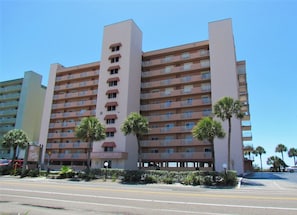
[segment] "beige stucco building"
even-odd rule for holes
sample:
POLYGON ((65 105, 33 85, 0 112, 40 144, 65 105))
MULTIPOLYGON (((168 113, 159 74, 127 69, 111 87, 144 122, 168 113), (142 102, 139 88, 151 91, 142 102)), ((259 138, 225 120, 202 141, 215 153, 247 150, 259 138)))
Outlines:
MULTIPOLYGON (((149 169, 156 168, 177 170, 211 169, 212 164, 211 147, 208 142, 193 139, 191 131, 194 125, 203 117, 211 115, 213 105, 222 97, 229 96, 242 102, 245 115, 244 120, 232 119, 231 152, 232 168, 243 173, 243 141, 251 140, 249 117, 249 108, 245 67, 245 61, 237 61, 235 52, 231 19, 209 23, 209 40, 202 41, 146 52, 142 52, 142 32, 132 20, 125 21, 105 26, 102 42, 101 61, 66 68, 59 64, 51 65, 39 141, 43 146, 43 161, 50 164, 52 168, 57 168, 64 164, 80 169, 85 167, 87 144, 75 138, 74 130, 82 118, 86 116, 96 116, 106 127, 107 136, 105 140, 94 143, 91 156, 93 168, 102 168, 104 161, 110 161, 111 168, 137 169, 137 147, 136 138, 131 135, 125 137, 119 128, 130 112, 139 112, 149 120, 150 132, 141 139, 142 161, 141 167, 149 169)), ((215 141, 216 170, 223 170, 222 164, 227 163, 227 138, 215 141)), ((227 123, 223 122, 223 127, 227 132, 227 123)))

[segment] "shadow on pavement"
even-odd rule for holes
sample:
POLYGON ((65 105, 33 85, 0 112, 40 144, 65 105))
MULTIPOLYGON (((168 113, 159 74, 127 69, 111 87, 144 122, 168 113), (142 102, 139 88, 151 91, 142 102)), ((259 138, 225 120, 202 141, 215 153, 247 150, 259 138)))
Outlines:
POLYGON ((287 179, 279 176, 280 175, 275 174, 272 172, 257 172, 255 173, 251 173, 245 176, 244 178, 251 179, 287 179))

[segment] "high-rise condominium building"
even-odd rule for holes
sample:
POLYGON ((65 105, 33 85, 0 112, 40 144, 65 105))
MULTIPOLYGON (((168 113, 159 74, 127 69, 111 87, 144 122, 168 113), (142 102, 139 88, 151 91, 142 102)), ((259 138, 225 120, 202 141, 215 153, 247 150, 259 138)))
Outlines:
MULTIPOLYGON (((0 82, 0 140, 4 134, 13 129, 21 129, 25 131, 31 141, 37 143, 39 138, 41 118, 46 90, 46 87, 41 85, 42 76, 32 71, 24 72, 24 78, 0 82)), ((1 154, 1 158, 11 158, 12 154, 11 154, 9 149, 4 149, 0 149, 1 154)), ((23 153, 19 154, 16 156, 24 157, 23 153)))
MULTIPOLYGON (((245 61, 236 61, 231 19, 209 23, 209 36, 208 40, 146 52, 142 52, 142 33, 135 23, 131 20, 105 26, 102 44, 101 61, 67 68, 55 63, 51 66, 39 142, 43 145, 43 161, 53 168, 57 168, 64 164, 77 168, 84 168, 86 164, 88 144, 76 138, 74 130, 82 118, 88 116, 96 116, 106 128, 106 139, 94 143, 91 155, 92 168, 102 168, 105 161, 109 161, 112 168, 137 169, 137 146, 136 137, 132 135, 124 136, 120 128, 127 116, 132 112, 139 112, 148 119, 150 129, 148 134, 143 136, 141 140, 142 161, 141 166, 148 169, 153 168, 178 170, 211 169, 213 160, 211 151, 213 150, 209 142, 193 139, 191 131, 194 125, 202 118, 211 115, 213 104, 226 95, 242 102, 245 117, 241 120, 232 118, 231 150, 232 168, 243 173, 243 141, 251 140, 249 118, 249 109, 245 65, 245 61)), ((227 138, 215 140, 216 170, 223 170, 222 164, 227 163, 227 138)), ((227 131, 227 122, 222 122, 223 128, 227 131)))

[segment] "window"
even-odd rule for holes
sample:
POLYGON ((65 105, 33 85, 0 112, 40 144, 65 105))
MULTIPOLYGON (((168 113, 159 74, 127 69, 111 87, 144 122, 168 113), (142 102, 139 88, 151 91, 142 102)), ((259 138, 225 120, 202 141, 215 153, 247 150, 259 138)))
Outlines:
POLYGON ((205 104, 209 104, 210 102, 210 97, 208 96, 202 96, 201 100, 202 98, 202 103, 205 104))
POLYGON ((184 93, 190 93, 192 91, 193 85, 185 85, 184 88, 184 93))
POLYGON ((183 53, 182 53, 181 57, 182 59, 186 59, 190 58, 190 54, 187 52, 183 53))
POLYGON ((110 82, 109 83, 110 88, 112 86, 117 86, 117 81, 112 81, 110 82))
POLYGON ((166 56, 163 61, 166 63, 166 62, 170 62, 172 60, 172 56, 166 56))
POLYGON ((116 46, 111 47, 111 51, 113 52, 118 51, 120 50, 120 46, 118 45, 116 46))
POLYGON ((211 86, 210 83, 205 83, 201 85, 201 90, 205 92, 206 91, 210 91, 211 90, 211 86))
POLYGON ((111 99, 112 98, 116 98, 117 94, 118 93, 110 93, 109 95, 108 93, 108 98, 111 99))
POLYGON ((115 119, 107 119, 106 122, 106 124, 114 124, 115 123, 115 119))
POLYGON ((110 72, 111 76, 113 74, 118 74, 118 68, 114 68, 116 69, 111 69, 110 72))
POLYGON ((114 57, 110 59, 111 64, 112 63, 119 62, 119 57, 114 57))
POLYGON ((166 100, 165 107, 170 107, 172 102, 173 101, 169 100, 167 102, 166 100))
POLYGON ((173 88, 166 88, 165 91, 165 95, 170 95, 173 90, 173 88))
POLYGON ((192 98, 188 98, 186 104, 188 104, 188 105, 192 104, 193 100, 192 98))
POLYGON ((190 70, 192 65, 192 63, 185 63, 183 66, 183 70, 190 70))
POLYGON ((207 109, 203 110, 203 116, 210 116, 211 114, 211 109, 207 109))
POLYGON ((107 109, 107 111, 115 111, 116 110, 116 106, 108 106, 107 109))
POLYGON ((186 129, 192 129, 195 125, 195 123, 193 122, 187 122, 185 125, 186 129))
POLYGON ((201 76, 202 80, 210 79, 210 72, 208 71, 203 71, 202 73, 201 71, 201 76))
POLYGON ((104 152, 112 152, 113 151, 113 147, 104 147, 104 152))
POLYGON ((201 67, 209 67, 210 66, 210 62, 207 58, 206 60, 202 60, 200 61, 201 67))
POLYGON ((106 132, 106 137, 114 137, 114 132, 106 132))
POLYGON ((172 66, 166 66, 164 70, 165 73, 167 73, 171 72, 172 66))

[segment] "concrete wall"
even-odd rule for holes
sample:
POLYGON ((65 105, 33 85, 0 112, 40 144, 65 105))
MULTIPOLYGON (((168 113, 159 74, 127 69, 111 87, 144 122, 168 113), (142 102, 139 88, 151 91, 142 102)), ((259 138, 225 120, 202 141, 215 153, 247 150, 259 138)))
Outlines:
MULTIPOLYGON (((113 138, 108 138, 94 145, 93 152, 103 152, 101 145, 103 141, 113 141, 117 144, 113 152, 128 152, 128 158, 125 160, 112 161, 112 166, 116 168, 127 168, 132 169, 136 168, 137 158, 137 144, 135 136, 130 135, 125 137, 121 132, 120 127, 130 112, 139 112, 140 108, 140 96, 141 74, 142 52, 142 33, 132 20, 129 20, 106 26, 105 25, 102 45, 102 50, 100 66, 100 73, 97 102, 97 116, 102 123, 105 123, 104 117, 109 114, 117 114, 116 123, 108 127, 116 127, 117 131, 113 138), (107 112, 105 104, 112 101, 119 103, 115 112, 107 112), (119 92, 116 99, 108 99, 105 92, 110 89, 118 89, 119 92), (117 86, 113 87, 108 86, 107 80, 113 77, 119 77, 120 80, 117 86), (120 65, 119 73, 115 75, 110 75, 108 68, 115 65, 120 65), (119 62, 115 63, 110 62, 109 57, 115 54, 120 54, 121 56, 119 62), (110 44, 121 43, 120 51, 112 52, 110 48, 110 44)), ((104 161, 96 161, 100 163, 104 161)))
MULTIPOLYGON (((231 97, 236 100, 239 100, 238 87, 238 79, 236 65, 236 60, 231 18, 219 21, 209 23, 209 39, 210 55, 211 77, 212 102, 214 105, 217 101, 226 96, 231 97)), ((238 174, 243 173, 243 163, 242 140, 241 121, 233 117, 231 122, 232 126, 231 135, 231 164, 232 162, 231 169, 237 170, 238 174)), ((216 168, 218 171, 223 170, 222 165, 228 163, 227 159, 228 145, 226 136, 224 139, 215 139, 215 146, 216 168)), ((221 123, 227 135, 228 129, 228 124, 227 121, 221 123)))

